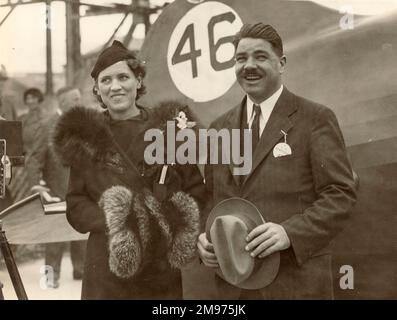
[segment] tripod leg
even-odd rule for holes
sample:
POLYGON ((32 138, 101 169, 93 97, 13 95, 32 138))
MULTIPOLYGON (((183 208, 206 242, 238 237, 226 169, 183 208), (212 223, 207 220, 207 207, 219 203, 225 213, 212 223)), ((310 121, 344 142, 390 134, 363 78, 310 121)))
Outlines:
POLYGON ((0 281, 0 300, 4 300, 4 296, 2 291, 3 285, 0 281))
POLYGON ((11 279, 17 296, 19 300, 28 300, 28 298, 25 290, 17 267, 8 242, 6 238, 5 233, 1 228, 1 223, 0 226, 0 248, 2 253, 11 279))

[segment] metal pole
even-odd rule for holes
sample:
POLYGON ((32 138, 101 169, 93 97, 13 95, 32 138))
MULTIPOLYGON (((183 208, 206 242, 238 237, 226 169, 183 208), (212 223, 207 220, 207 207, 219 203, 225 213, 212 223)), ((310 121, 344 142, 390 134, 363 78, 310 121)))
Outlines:
POLYGON ((117 33, 121 27, 124 23, 129 14, 129 12, 126 12, 122 20, 118 26, 116 28, 111 36, 102 48, 102 50, 103 50, 109 46, 112 41, 115 37, 117 33))
POLYGON ((80 4, 79 0, 78 0, 71 2, 72 1, 65 2, 66 28, 66 55, 67 59, 66 68, 66 81, 67 85, 73 85, 75 81, 75 77, 81 66, 81 50, 80 19, 79 12, 80 4))
POLYGON ((46 93, 48 94, 52 94, 53 92, 53 80, 52 59, 52 41, 51 20, 51 0, 46 0, 46 93))
POLYGON ((11 250, 8 242, 6 238, 5 233, 2 229, 2 222, 0 219, 0 249, 4 258, 14 289, 19 300, 28 300, 28 298, 25 290, 17 267, 11 250))
POLYGON ((13 11, 16 7, 17 6, 13 6, 2 20, 0 23, 0 26, 3 25, 3 24, 13 11))

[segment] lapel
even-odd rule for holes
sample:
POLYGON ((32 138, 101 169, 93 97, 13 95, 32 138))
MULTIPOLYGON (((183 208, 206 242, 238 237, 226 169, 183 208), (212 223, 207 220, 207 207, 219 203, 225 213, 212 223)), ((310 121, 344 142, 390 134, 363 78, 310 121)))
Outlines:
POLYGON ((273 148, 284 136, 281 131, 282 130, 287 133, 293 126, 293 124, 290 119, 290 116, 296 111, 297 107, 295 101, 294 95, 287 90, 285 85, 283 91, 274 108, 263 132, 257 147, 253 155, 252 168, 250 172, 243 181, 242 185, 243 187, 246 182, 253 174, 255 170, 266 157, 273 148))
MULTIPOLYGON (((223 127, 230 129, 228 130, 235 129, 241 129, 241 120, 246 104, 246 97, 244 97, 241 103, 234 108, 225 122, 223 127)), ((233 174, 233 171, 236 166, 231 161, 229 165, 230 170, 235 183, 239 186, 240 184, 240 176, 236 175, 233 174)), ((232 149, 228 150, 223 150, 223 148, 222 147, 223 152, 230 152, 230 157, 232 149)), ((231 141, 231 149, 232 147, 233 141, 231 141)), ((230 138, 231 136, 231 130, 230 132, 230 138)), ((240 134, 240 138, 241 140, 241 136, 240 134)), ((241 142, 240 140, 240 144, 241 146, 241 142)))

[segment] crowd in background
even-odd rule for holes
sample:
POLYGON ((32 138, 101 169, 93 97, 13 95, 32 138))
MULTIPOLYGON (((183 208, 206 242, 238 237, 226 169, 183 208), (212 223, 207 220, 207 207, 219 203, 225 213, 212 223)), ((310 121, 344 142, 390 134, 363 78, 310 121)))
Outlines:
MULTIPOLYGON (((56 202, 65 200, 69 175, 69 169, 61 164, 59 160, 55 155, 51 146, 51 133, 58 117, 65 111, 75 106, 81 105, 81 95, 79 89, 72 87, 64 87, 58 90, 55 97, 50 96, 46 97, 40 89, 35 87, 26 88, 21 94, 23 99, 23 106, 17 106, 15 102, 19 100, 13 91, 11 95, 7 91, 7 82, 12 81, 8 76, 4 66, 1 66, 0 77, 0 118, 7 120, 16 120, 22 122, 22 134, 25 163, 24 167, 13 167, 11 183, 7 186, 5 198, 0 200, 0 211, 34 193, 38 192, 42 195, 46 195, 46 201, 56 202)), ((48 287, 57 288, 59 283, 61 263, 63 254, 68 245, 67 243, 53 243, 45 245, 45 264, 53 269, 55 275, 47 285, 48 287)), ((70 248, 73 267, 73 278, 77 280, 81 279, 83 274, 83 263, 85 252, 85 242, 78 241, 70 243, 70 248)))

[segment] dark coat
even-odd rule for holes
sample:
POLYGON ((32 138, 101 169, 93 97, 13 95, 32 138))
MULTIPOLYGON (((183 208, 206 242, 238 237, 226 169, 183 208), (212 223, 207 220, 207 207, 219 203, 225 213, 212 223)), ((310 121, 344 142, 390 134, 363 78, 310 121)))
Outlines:
MULTIPOLYGON (((326 298, 333 298, 331 266, 330 242, 343 227, 356 200, 356 191, 351 168, 347 155, 343 138, 334 113, 328 108, 292 94, 285 87, 264 130, 254 155, 251 172, 240 183, 239 176, 232 175, 233 165, 207 165, 205 177, 208 188, 213 197, 211 206, 226 198, 237 196, 247 199, 256 205, 264 217, 265 221, 281 224, 285 229, 291 241, 291 247, 281 252, 281 262, 278 276, 272 284, 262 290, 262 294, 265 299, 326 298), (281 130, 287 133, 287 142, 293 150, 291 155, 280 157, 274 157, 272 152, 275 145, 285 140, 281 130)), ((211 126, 218 130, 222 128, 240 129, 241 116, 246 104, 245 98, 239 105, 216 120, 211 126)), ((222 298, 238 298, 241 290, 217 278, 217 283, 222 298)))
POLYGON ((75 108, 63 115, 58 123, 54 137, 54 145, 63 160, 71 165, 69 190, 66 198, 68 221, 77 231, 90 234, 88 242, 82 293, 82 299, 182 299, 182 288, 179 268, 196 255, 196 243, 199 232, 200 214, 199 208, 205 194, 203 180, 196 165, 177 166, 169 167, 166 180, 166 195, 162 202, 153 196, 153 187, 157 182, 161 166, 146 166, 143 162, 143 154, 145 147, 149 142, 144 142, 143 136, 147 128, 156 128, 162 125, 158 112, 142 109, 142 113, 146 115, 146 123, 140 132, 130 137, 128 150, 121 150, 115 143, 109 128, 109 117, 97 111, 80 108, 75 108))

